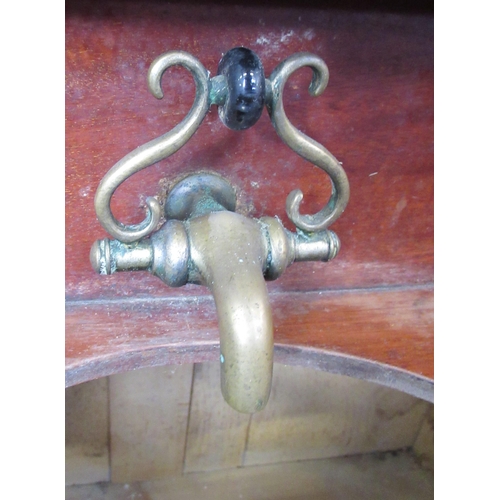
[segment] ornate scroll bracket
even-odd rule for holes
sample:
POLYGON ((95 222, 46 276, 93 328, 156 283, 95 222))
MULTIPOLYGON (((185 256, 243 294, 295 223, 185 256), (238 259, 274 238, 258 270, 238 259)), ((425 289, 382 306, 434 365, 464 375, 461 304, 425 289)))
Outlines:
POLYGON ((297 228, 308 233, 324 230, 338 218, 346 207, 349 197, 349 185, 347 177, 340 163, 326 148, 306 135, 291 124, 284 111, 283 98, 284 87, 291 74, 303 67, 310 67, 313 71, 313 76, 309 89, 310 95, 319 96, 327 86, 329 75, 328 68, 322 59, 310 53, 298 53, 284 60, 266 80, 261 61, 255 53, 248 49, 240 47, 228 51, 220 61, 217 76, 210 78, 207 70, 194 56, 182 51, 170 51, 158 57, 152 64, 148 73, 148 85, 151 92, 158 99, 162 99, 161 78, 168 68, 178 65, 190 71, 195 82, 196 92, 194 103, 185 118, 169 132, 135 149, 114 165, 102 179, 95 196, 95 207, 97 216, 104 229, 115 238, 124 243, 132 243, 151 234, 156 229, 161 217, 161 206, 154 197, 147 197, 148 212, 144 221, 136 225, 124 225, 115 218, 110 208, 111 198, 118 187, 133 174, 170 156, 180 149, 193 135, 204 119, 211 105, 219 106, 219 115, 224 124, 233 130, 243 130, 255 124, 266 105, 276 133, 292 150, 327 173, 332 183, 332 192, 327 205, 315 215, 300 215, 299 208, 304 195, 299 189, 292 191, 288 196, 286 205, 287 215, 297 228))
POLYGON ((301 215, 298 210, 304 194, 298 189, 293 191, 288 195, 286 206, 288 216, 298 229, 308 232, 317 232, 325 229, 333 223, 343 212, 348 202, 350 193, 348 179, 340 163, 326 148, 303 133, 291 124, 284 111, 283 99, 284 87, 291 74, 303 67, 310 67, 313 71, 313 76, 308 92, 313 96, 320 96, 328 84, 329 72, 323 60, 316 56, 308 53, 299 53, 291 56, 283 61, 272 73, 269 80, 270 90, 267 101, 267 108, 274 127, 280 138, 294 151, 303 158, 324 170, 332 180, 332 194, 327 204, 321 211, 314 215, 301 215))

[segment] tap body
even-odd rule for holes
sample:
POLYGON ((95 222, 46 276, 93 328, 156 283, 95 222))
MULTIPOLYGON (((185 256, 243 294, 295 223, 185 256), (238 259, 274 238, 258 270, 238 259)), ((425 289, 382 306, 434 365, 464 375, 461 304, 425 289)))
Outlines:
MULTIPOLYGON (((308 260, 331 260, 339 251, 339 241, 334 233, 326 230, 309 235, 301 232, 293 233, 285 229, 277 218, 267 217, 256 219, 244 216, 226 208, 214 200, 213 194, 202 190, 192 196, 192 203, 186 203, 185 192, 179 204, 168 204, 171 215, 179 217, 170 219, 157 231, 149 237, 134 243, 105 239, 96 241, 91 248, 91 261, 95 270, 101 274, 110 274, 117 271, 148 270, 170 286, 177 287, 190 283, 207 286, 213 295, 219 324, 220 342, 221 389, 227 403, 239 412, 252 413, 264 408, 268 400, 271 387, 273 364, 273 319, 265 280, 277 279, 293 261, 308 260)), ((179 188, 187 186, 185 181, 179 188)))

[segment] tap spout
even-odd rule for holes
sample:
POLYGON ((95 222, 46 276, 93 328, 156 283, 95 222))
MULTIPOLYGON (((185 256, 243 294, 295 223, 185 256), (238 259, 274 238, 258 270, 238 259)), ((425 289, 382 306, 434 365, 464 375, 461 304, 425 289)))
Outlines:
POLYGON ((191 219, 187 222, 192 268, 189 281, 209 286, 214 298, 219 322, 220 338, 221 386, 223 395, 228 404, 240 412, 253 413, 264 408, 268 400, 271 386, 273 362, 273 322, 267 289, 263 274, 266 267, 267 247, 259 225, 256 221, 233 212, 219 211, 191 219))
POLYGON ((273 322, 265 280, 276 280, 293 262, 314 260, 327 261, 335 257, 340 247, 340 242, 333 232, 326 230, 310 234, 299 230, 295 233, 288 231, 277 218, 263 217, 257 220, 235 213, 236 193, 225 180, 213 174, 200 173, 186 178, 173 187, 165 203, 166 222, 163 227, 146 239, 131 243, 105 239, 96 241, 92 246, 90 257, 93 268, 100 274, 110 274, 117 271, 148 270, 170 286, 177 287, 192 283, 208 286, 214 296, 219 324, 220 342, 221 387, 224 398, 231 407, 243 413, 254 413, 264 408, 270 395, 273 365, 273 322))

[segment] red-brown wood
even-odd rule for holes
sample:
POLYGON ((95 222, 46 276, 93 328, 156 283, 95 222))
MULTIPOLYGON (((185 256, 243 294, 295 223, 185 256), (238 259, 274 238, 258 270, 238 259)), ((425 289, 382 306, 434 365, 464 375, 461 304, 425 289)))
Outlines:
MULTIPOLYGON (((93 362, 96 377, 108 370, 98 366, 104 358, 115 368, 129 369, 123 361, 131 344, 136 357, 142 347, 150 354, 155 338, 162 347, 168 340, 154 320, 146 321, 139 312, 151 308, 152 317, 180 323, 186 336, 177 355, 181 361, 204 359, 204 313, 210 323, 210 357, 216 341, 213 312, 187 307, 194 301, 207 301, 207 290, 192 285, 173 290, 146 272, 125 273, 104 277, 94 274, 87 257, 93 240, 107 236, 94 216, 93 197, 99 181, 111 166, 134 148, 167 131, 180 121, 191 105, 195 88, 186 71, 171 68, 163 78, 164 100, 158 101, 147 92, 146 75, 151 60, 167 50, 180 49, 193 53, 214 75, 222 53, 235 46, 244 45, 259 53, 267 74, 285 57, 299 51, 310 51, 322 57, 330 68, 330 84, 322 96, 313 99, 307 92, 311 72, 304 68, 290 79, 285 96, 286 111, 294 124, 327 147, 343 163, 351 184, 351 200, 343 216, 333 225, 343 244, 339 255, 332 263, 295 263, 278 281, 269 284, 277 327, 276 340, 284 345, 317 348, 325 352, 354 355, 432 378, 433 353, 430 297, 433 275, 433 15, 352 10, 236 6, 211 3, 189 4, 102 1, 67 1, 66 58, 66 145, 67 149, 66 244, 67 345, 69 380, 83 381, 72 372, 93 362), (376 302, 392 309, 386 312, 398 326, 397 333, 379 314, 371 315, 376 302), (175 321, 160 309, 171 300, 181 305, 175 321), (360 316, 338 304, 340 296, 356 301, 360 316), (427 298, 424 304, 409 298, 424 293, 427 298), (126 323, 126 344, 109 340, 120 339, 126 323), (100 323, 107 308, 113 311, 105 322, 100 323), (389 293, 399 305, 384 302, 389 293), (146 334, 149 346, 139 343, 146 334), (307 303, 301 316, 299 303, 307 303)), ((328 200, 327 175, 294 154, 277 137, 266 113, 252 130, 236 133, 223 127, 214 107, 194 137, 174 156, 133 176, 116 193, 111 207, 123 222, 138 222, 144 215, 144 198, 149 195, 163 195, 165 183, 186 171, 213 169, 230 179, 240 192, 239 208, 255 216, 277 215, 287 224, 284 199, 291 190, 300 186, 305 196, 303 212, 315 212, 328 200)))
MULTIPOLYGON (((309 365, 317 363, 316 357, 321 354, 321 368, 335 373, 344 365, 349 365, 349 358, 340 363, 339 357, 358 358, 357 363, 363 367, 362 359, 420 375, 421 380, 433 378, 433 368, 427 358, 432 349, 433 289, 424 288, 416 290, 390 290, 335 292, 298 292, 273 295, 271 299, 275 329, 275 342, 278 349, 277 360, 289 364, 299 364, 293 357, 300 356, 302 361, 309 365)), ((71 385, 97 377, 147 366, 217 360, 219 356, 218 345, 218 325, 213 301, 209 296, 171 299, 125 299, 103 302, 70 302, 67 307, 67 352, 68 384, 71 385)), ((370 379, 374 378, 373 369, 366 362, 363 368, 355 368, 351 362, 349 369, 356 372, 357 376, 370 379)), ((398 385, 390 377, 382 381, 388 385, 398 385)), ((424 397, 431 397, 428 389, 424 397)), ((404 387, 409 393, 412 387, 404 387)))

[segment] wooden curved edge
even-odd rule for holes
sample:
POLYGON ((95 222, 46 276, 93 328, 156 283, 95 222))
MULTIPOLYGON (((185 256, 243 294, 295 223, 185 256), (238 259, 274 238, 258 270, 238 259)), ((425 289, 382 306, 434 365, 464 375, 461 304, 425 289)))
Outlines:
MULTIPOLYGON (((434 403, 434 385, 433 380, 391 366, 352 356, 328 351, 308 348, 301 346, 278 345, 275 348, 275 362, 287 365, 301 366, 364 380, 389 387, 406 393, 429 402, 434 403)), ((148 367, 178 364, 213 362, 219 360, 219 344, 214 342, 209 344, 192 346, 165 346, 132 352, 90 360, 79 365, 69 366, 66 370, 66 387, 122 372, 148 367)))
POLYGON ((398 390, 429 402, 434 403, 434 381, 426 377, 382 363, 344 354, 301 347, 278 346, 276 350, 276 361, 285 364, 307 367, 336 374, 364 380, 398 390))
MULTIPOLYGON (((385 289, 276 294, 270 297, 275 327, 275 362, 310 367, 329 372, 358 378, 391 387, 428 401, 433 402, 433 287, 424 286, 411 289, 385 289)), ((116 373, 154 366, 215 361, 219 360, 219 341, 215 308, 211 297, 204 296, 178 299, 132 299, 112 301, 68 302, 66 314, 66 385, 70 386, 116 373)))

